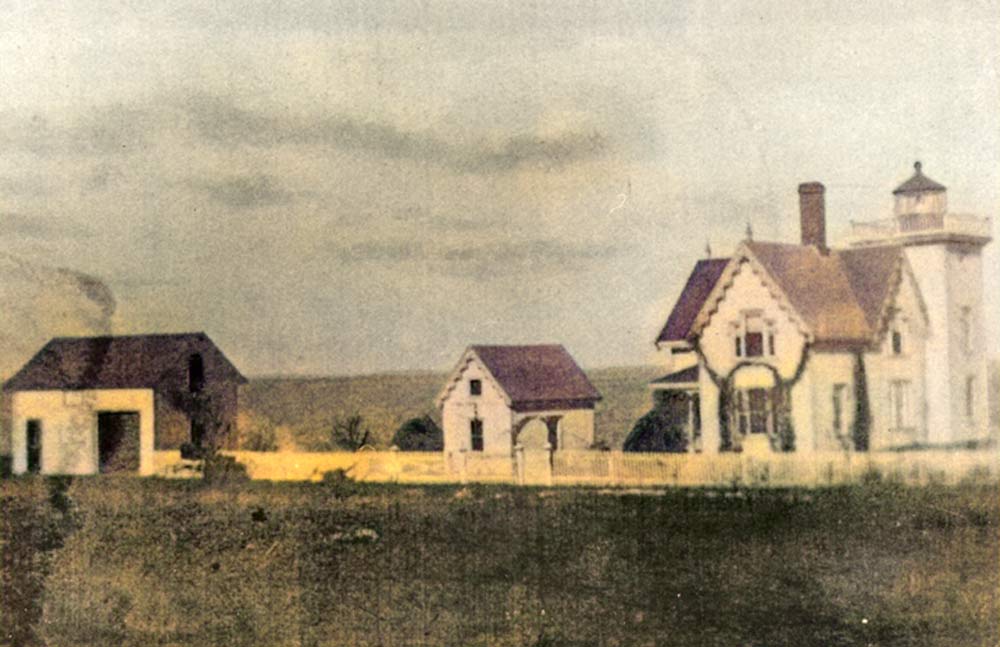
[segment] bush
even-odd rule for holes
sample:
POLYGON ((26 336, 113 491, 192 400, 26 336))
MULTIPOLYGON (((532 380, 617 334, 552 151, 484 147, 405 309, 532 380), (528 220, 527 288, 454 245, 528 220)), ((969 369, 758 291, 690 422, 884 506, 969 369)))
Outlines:
POLYGON ((361 485, 348 474, 347 470, 341 469, 335 469, 323 473, 322 478, 322 484, 330 490, 331 495, 335 498, 346 498, 358 494, 361 489, 361 485))
POLYGON ((682 425, 671 422, 663 413, 661 408, 654 408, 639 419, 624 442, 623 450, 629 452, 685 452, 687 448, 687 436, 682 425))
POLYGON ((204 458, 203 475, 204 481, 210 484, 244 483, 250 479, 245 465, 236 461, 233 457, 218 453, 214 453, 204 458))
POLYGON ((241 412, 237 419, 237 425, 239 436, 238 446, 242 449, 250 451, 274 451, 278 450, 277 435, 275 425, 265 416, 241 412))
POLYGON ((405 422, 394 434, 392 443, 402 451, 443 451, 443 432, 429 415, 417 418, 413 418, 405 422))

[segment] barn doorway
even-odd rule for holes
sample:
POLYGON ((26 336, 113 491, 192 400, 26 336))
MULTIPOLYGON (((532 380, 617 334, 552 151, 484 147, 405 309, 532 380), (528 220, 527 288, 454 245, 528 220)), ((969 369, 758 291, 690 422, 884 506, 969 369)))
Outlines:
POLYGON ((138 472, 140 463, 140 414, 136 412, 98 412, 98 453, 100 473, 138 472))

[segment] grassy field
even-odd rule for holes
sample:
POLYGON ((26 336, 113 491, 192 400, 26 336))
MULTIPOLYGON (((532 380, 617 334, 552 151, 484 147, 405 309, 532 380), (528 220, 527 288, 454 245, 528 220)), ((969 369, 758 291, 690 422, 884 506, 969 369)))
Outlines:
MULTIPOLYGON (((434 400, 448 376, 442 373, 415 373, 390 374, 328 378, 255 378, 242 390, 241 409, 255 420, 276 428, 278 445, 281 449, 324 450, 335 418, 359 413, 372 432, 375 446, 387 447, 396 429, 409 418, 427 415, 438 418, 434 400)), ((590 370, 587 374, 605 398, 596 406, 596 438, 618 449, 635 421, 651 407, 647 383, 664 372, 654 367, 625 367, 590 370)))
POLYGON ((29 479, 1 482, 3 559, 2 644, 99 645, 880 645, 995 645, 999 642, 1000 507, 995 486, 907 488, 891 484, 812 491, 751 491, 679 490, 642 494, 481 487, 471 488, 252 483, 225 487, 150 479, 83 478, 72 482, 29 479))

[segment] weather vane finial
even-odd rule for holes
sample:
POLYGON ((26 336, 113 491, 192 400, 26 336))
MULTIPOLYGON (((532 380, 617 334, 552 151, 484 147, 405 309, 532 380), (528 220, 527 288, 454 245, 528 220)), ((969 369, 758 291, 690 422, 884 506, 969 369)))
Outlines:
POLYGON ((922 164, 919 160, 914 163, 914 168, 917 175, 918 173, 918 175, 922 173, 922 164))
POLYGON ((706 238, 705 250, 706 258, 709 259, 712 257, 712 250, 710 245, 710 241, 706 238))
POLYGON ((745 234, 746 240, 751 241, 753 240, 753 233, 752 226, 750 220, 748 220, 746 226, 745 234))

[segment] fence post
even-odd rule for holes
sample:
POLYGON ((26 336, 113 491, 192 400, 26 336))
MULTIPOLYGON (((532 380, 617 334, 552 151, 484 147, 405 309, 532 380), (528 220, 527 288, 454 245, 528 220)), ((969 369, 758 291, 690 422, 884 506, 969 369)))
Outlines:
POLYGON ((459 452, 460 462, 459 460, 460 483, 465 486, 468 482, 467 463, 468 455, 466 449, 462 448, 459 452))
POLYGON ((524 446, 519 443, 514 446, 514 458, 515 476, 516 484, 520 485, 524 485, 525 481, 525 467, 524 446))
POLYGON ((547 457, 545 479, 546 485, 551 486, 553 485, 554 457, 554 449, 551 443, 545 442, 545 449, 547 457))
POLYGON ((616 459, 618 452, 614 451, 607 452, 608 460, 608 478, 611 485, 617 485, 620 479, 619 466, 618 462, 616 459))

